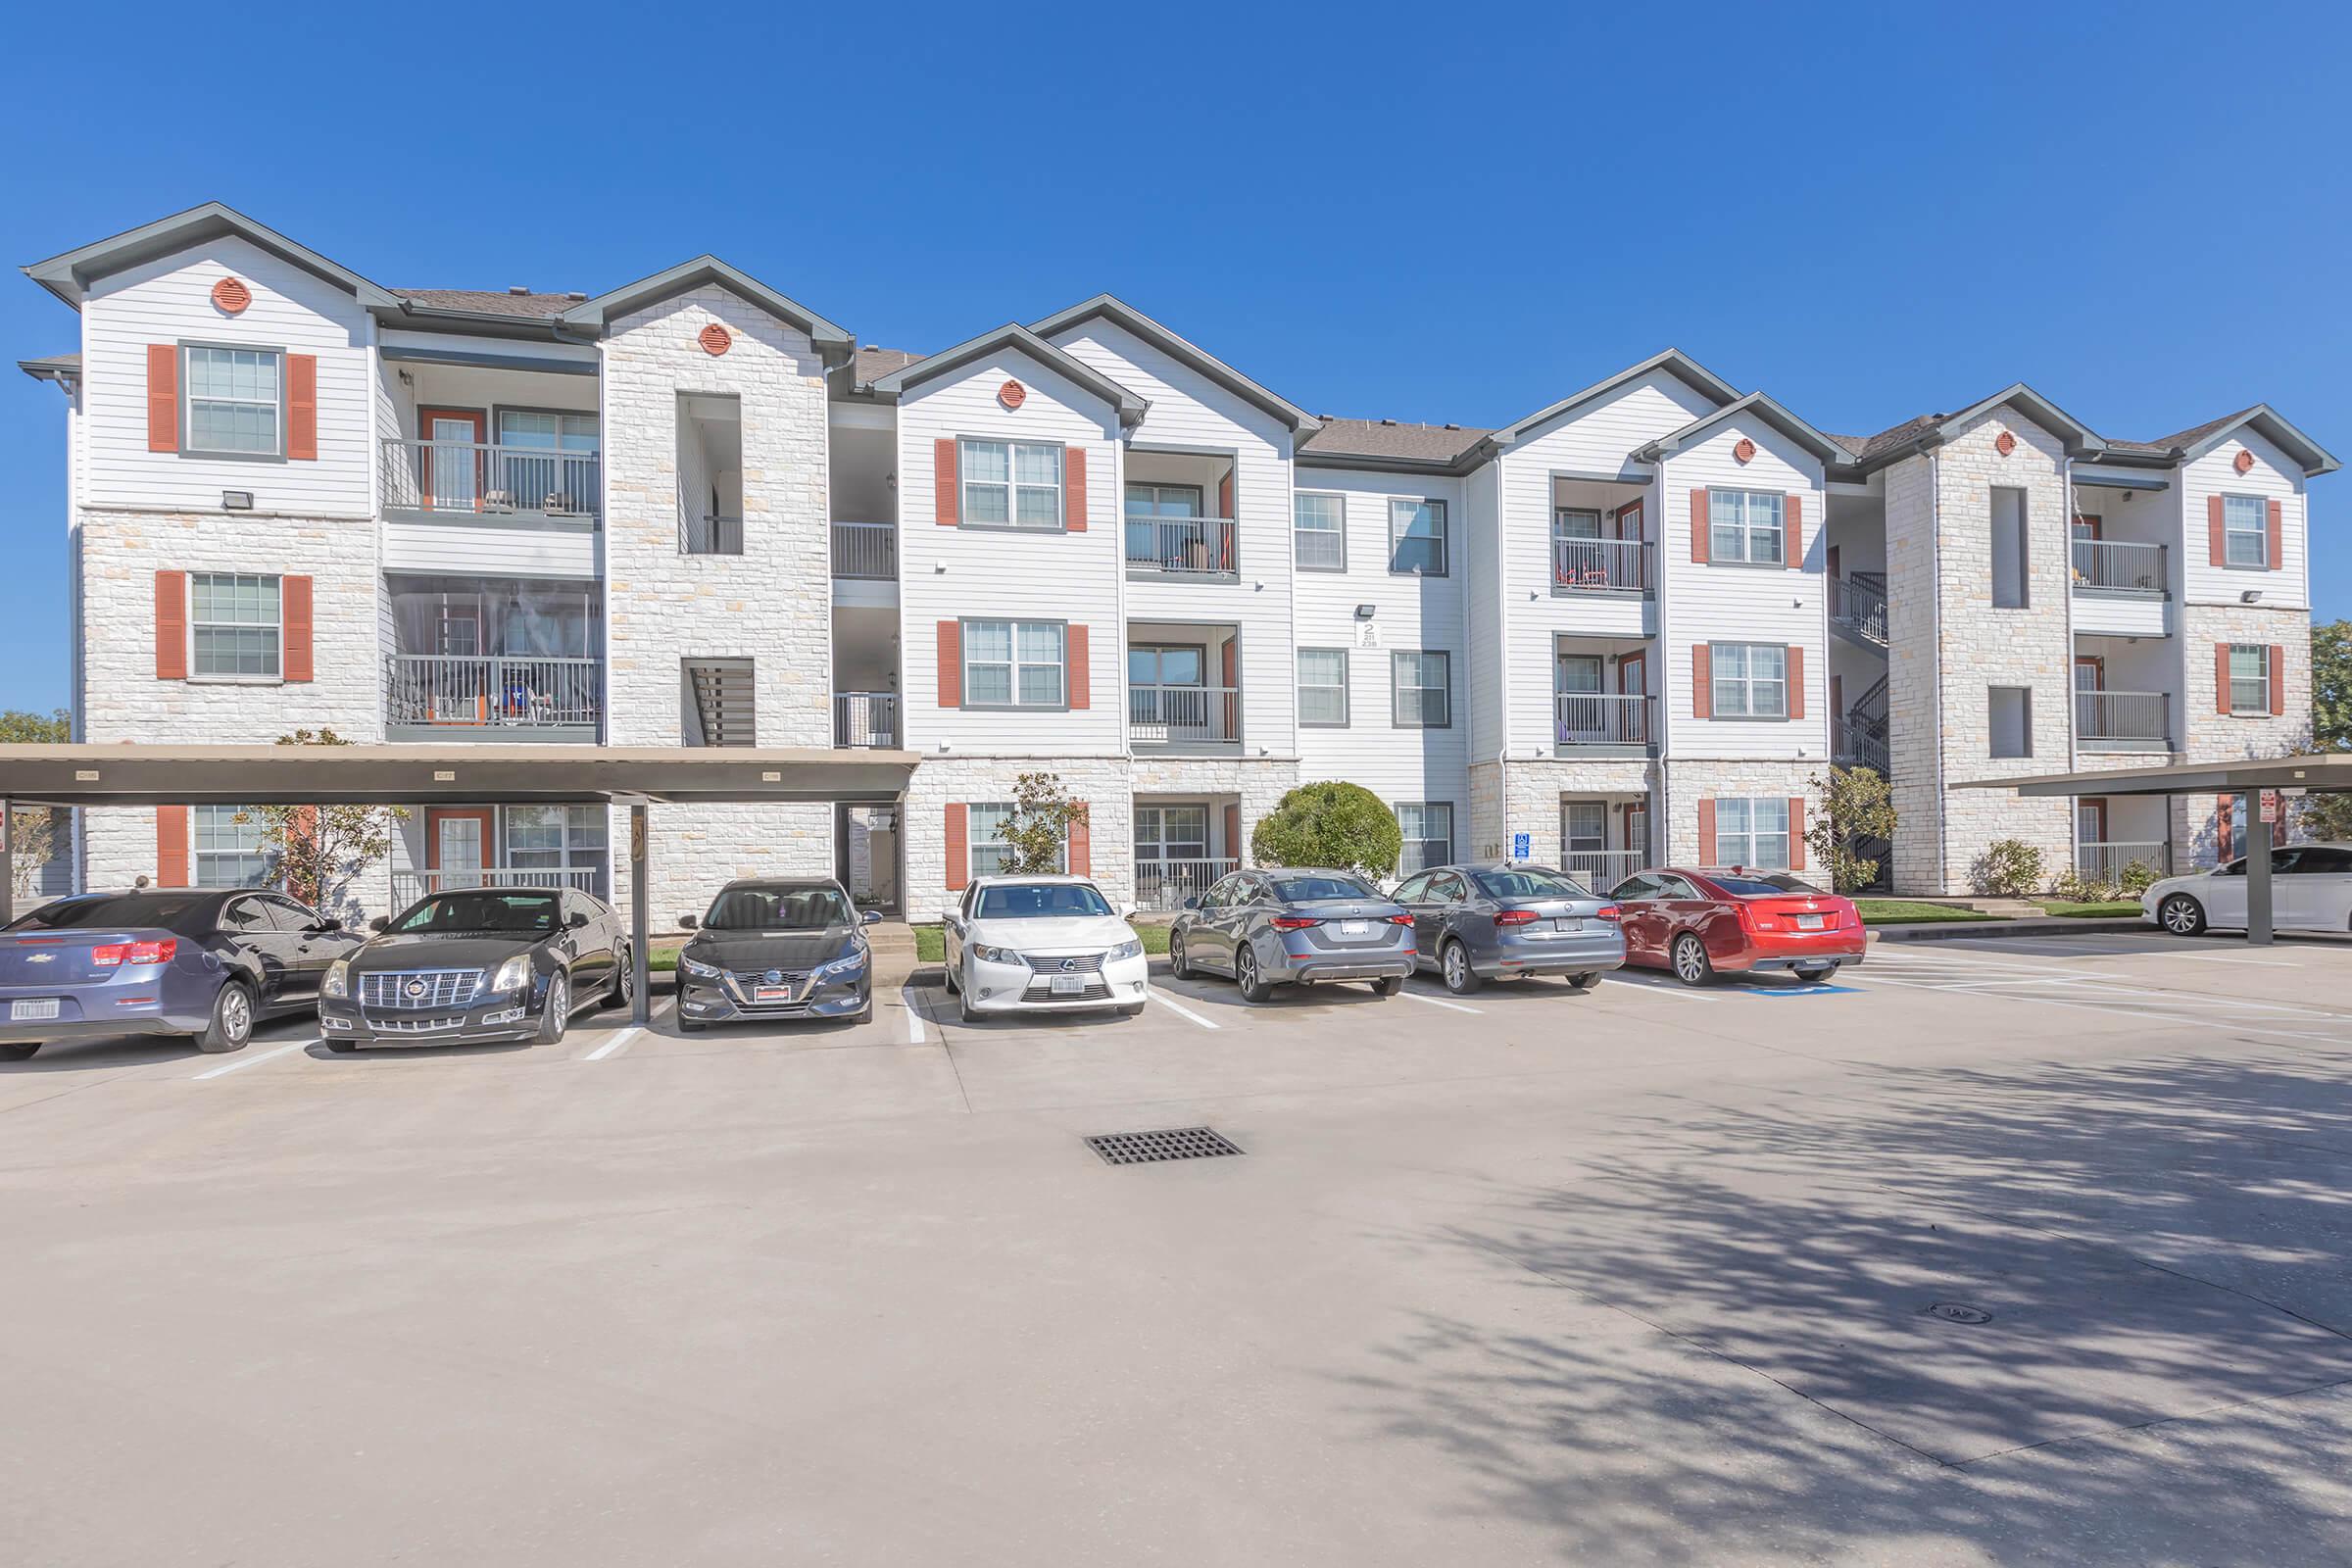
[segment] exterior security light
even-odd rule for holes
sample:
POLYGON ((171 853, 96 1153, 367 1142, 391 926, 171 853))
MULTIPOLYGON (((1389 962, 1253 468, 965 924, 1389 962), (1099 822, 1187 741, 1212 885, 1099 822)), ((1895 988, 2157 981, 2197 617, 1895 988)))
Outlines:
POLYGON ((2253 604, 2259 602, 2263 596, 2263 589, 2246 589, 2241 592, 2239 601, 2243 604, 2253 604))
POLYGON ((1358 604, 1354 610, 1354 618, 1361 620, 1368 620, 1374 618, 1376 612, 1376 606, 1369 604, 1358 604))
POLYGON ((252 492, 228 490, 221 493, 221 505, 223 510, 232 511, 251 511, 254 507, 254 496, 252 492))

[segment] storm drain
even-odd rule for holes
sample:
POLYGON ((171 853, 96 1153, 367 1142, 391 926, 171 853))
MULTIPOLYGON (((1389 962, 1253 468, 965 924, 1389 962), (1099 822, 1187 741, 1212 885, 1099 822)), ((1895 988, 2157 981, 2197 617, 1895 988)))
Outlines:
POLYGON ((1245 1152, 1208 1127, 1196 1127, 1089 1136, 1085 1142, 1106 1164, 1119 1165, 1238 1155, 1245 1152))

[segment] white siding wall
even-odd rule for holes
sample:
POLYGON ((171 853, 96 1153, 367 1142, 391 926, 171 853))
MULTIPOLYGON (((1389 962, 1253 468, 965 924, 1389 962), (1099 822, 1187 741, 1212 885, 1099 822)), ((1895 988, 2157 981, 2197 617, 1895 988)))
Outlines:
POLYGON ((2179 470, 2187 603, 2237 605, 2242 590, 2260 589, 2265 607, 2306 609, 2310 605, 2304 484, 2299 468, 2262 436, 2248 428, 2179 470), (2275 571, 2212 566, 2208 533, 2209 498, 2216 494, 2253 495, 2281 502, 2282 564, 2275 571), (2232 466, 2240 450, 2253 453, 2254 466, 2241 476, 2232 466))

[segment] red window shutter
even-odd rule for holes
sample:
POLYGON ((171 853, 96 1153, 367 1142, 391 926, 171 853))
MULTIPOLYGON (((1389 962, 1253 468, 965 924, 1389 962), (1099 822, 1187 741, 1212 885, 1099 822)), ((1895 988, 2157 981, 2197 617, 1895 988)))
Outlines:
POLYGON ((1788 716, 1791 719, 1803 719, 1806 715, 1806 699, 1804 650, 1799 646, 1788 646, 1786 650, 1786 684, 1788 716))
POLYGON ((172 344, 150 344, 147 348, 147 395, 148 448, 151 452, 170 453, 178 451, 178 350, 172 344))
POLYGON ((2216 699, 2216 710, 2218 714, 2228 715, 2232 712, 2230 687, 2230 646, 2225 643, 2215 645, 2216 699))
POLYGON ((1712 717, 1711 691, 1711 648, 1705 644, 1697 644, 1691 650, 1692 711, 1695 718, 1705 719, 1712 717))
POLYGON ((167 888, 188 887, 191 883, 189 852, 190 810, 184 805, 156 808, 157 884, 167 888))
POLYGON ((961 698, 960 622, 952 620, 937 621, 937 653, 938 706, 943 709, 960 708, 961 698))
POLYGON ((1088 710, 1091 703, 1091 674, 1089 655, 1089 630, 1087 626, 1074 624, 1066 628, 1065 658, 1067 706, 1074 710, 1088 710))
POLYGON ((1068 821, 1066 851, 1068 874, 1091 877, 1091 842, 1089 818, 1084 803, 1079 803, 1076 810, 1068 821))
POLYGON ((1242 838, 1239 805, 1235 803, 1227 803, 1224 808, 1224 821, 1226 856, 1236 860, 1237 865, 1244 864, 1247 858, 1242 838))
POLYGON ((1789 871, 1802 871, 1807 867, 1804 818, 1806 802, 1802 797, 1792 797, 1788 800, 1788 810, 1789 825, 1789 871))
POLYGON ((1697 803, 1698 859, 1700 866, 1712 866, 1716 859, 1716 808, 1714 800, 1703 799, 1697 803))
POLYGON ((2269 645, 2269 711, 2274 716, 2283 716, 2285 712, 2284 682, 2284 645, 2269 645))
POLYGON ((1694 488, 1690 493, 1690 559, 1695 564, 1709 563, 1709 511, 1708 492, 1702 488, 1694 488))
POLYGON ((968 808, 964 803, 949 803, 945 808, 945 822, 946 887, 953 891, 963 890, 968 884, 968 808))
POLYGON ((1082 532, 1088 529, 1088 455, 1085 446, 1072 445, 1065 448, 1064 486, 1064 512, 1065 529, 1070 532, 1082 532))
POLYGON ((1222 669, 1222 684, 1229 693, 1238 689, 1237 660, 1238 639, 1229 636, 1222 646, 1221 658, 1222 669))
POLYGON ((2282 502, 2272 498, 2267 504, 2267 544, 2266 563, 2270 570, 2282 570, 2282 502))
POLYGON ((308 575, 281 577, 282 665, 283 679, 288 682, 309 682, 314 680, 314 578, 308 575))
POLYGON ((2218 494, 2208 497, 2208 520, 2210 564, 2219 567, 2227 564, 2224 498, 2218 494))
POLYGON ((935 461, 934 486, 935 523, 941 526, 957 526, 959 519, 959 474, 956 440, 951 438, 939 438, 934 441, 935 461))
POLYGON ((182 571, 160 571, 155 572, 155 653, 156 674, 158 679, 186 679, 188 671, 187 575, 182 571))
POLYGON ((287 414, 286 456, 290 461, 314 461, 318 455, 318 361, 315 355, 288 354, 285 359, 287 414))
POLYGON ((1217 493, 1218 516, 1230 520, 1235 516, 1234 508, 1234 477, 1230 470, 1219 479, 1217 493))
POLYGON ((1803 515, 1803 496, 1789 493, 1785 500, 1786 547, 1787 565, 1792 569, 1802 569, 1805 557, 1805 547, 1802 527, 1803 515))

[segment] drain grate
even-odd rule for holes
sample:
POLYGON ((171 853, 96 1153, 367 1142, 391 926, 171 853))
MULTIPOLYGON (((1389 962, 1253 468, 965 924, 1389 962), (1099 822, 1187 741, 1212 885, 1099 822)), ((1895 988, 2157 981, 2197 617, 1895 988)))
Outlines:
POLYGON ((1107 1164, 1120 1165, 1236 1155, 1245 1152, 1208 1127, 1194 1127, 1090 1136, 1084 1141, 1107 1164))
POLYGON ((1936 1302, 1925 1309, 1926 1314, 1936 1316, 1947 1321, 1968 1325, 1983 1325, 1992 1321, 1992 1315, 1989 1311, 1971 1305, 1955 1302, 1936 1302))

